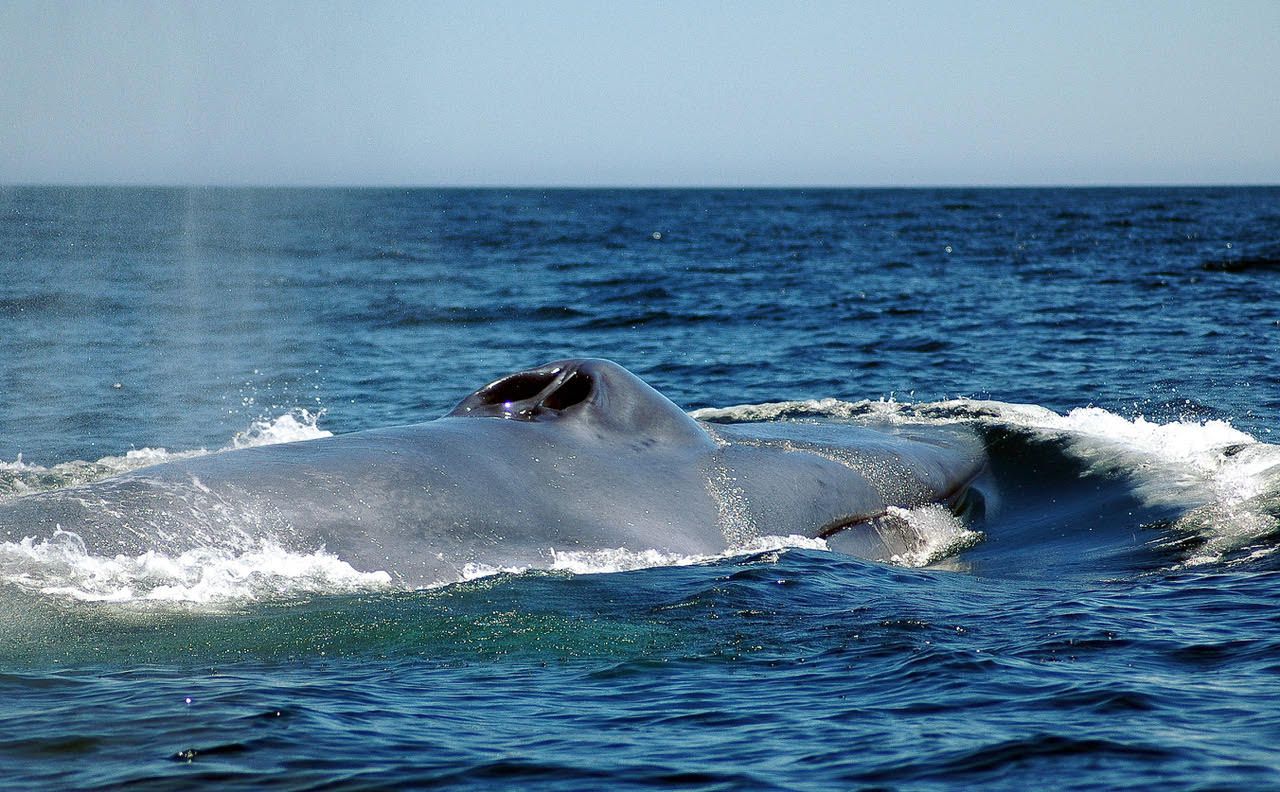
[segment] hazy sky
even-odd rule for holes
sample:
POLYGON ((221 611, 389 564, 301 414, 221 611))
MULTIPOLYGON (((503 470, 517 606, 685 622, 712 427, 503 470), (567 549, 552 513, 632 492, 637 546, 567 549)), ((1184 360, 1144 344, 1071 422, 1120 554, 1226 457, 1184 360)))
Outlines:
POLYGON ((1280 0, 1225 2, 810 2, 357 2, 0 2, 0 183, 516 185, 856 185, 1163 183, 1280 183, 1280 0))

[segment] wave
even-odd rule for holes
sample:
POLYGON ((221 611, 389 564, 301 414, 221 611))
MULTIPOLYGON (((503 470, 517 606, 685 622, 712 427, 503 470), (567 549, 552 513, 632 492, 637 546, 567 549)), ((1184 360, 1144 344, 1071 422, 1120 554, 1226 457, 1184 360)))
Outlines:
MULTIPOLYGON (((1280 446, 1265 443, 1219 419, 1204 420, 1191 416, 1161 424, 1139 415, 1129 419, 1098 407, 1077 408, 1063 414, 1035 405, 964 399, 917 404, 887 400, 848 402, 835 399, 776 402, 692 411, 692 417, 716 423, 797 419, 828 419, 895 424, 930 423, 965 423, 983 430, 995 465, 1001 461, 1003 443, 1011 436, 1035 443, 1032 455, 1058 455, 1073 466, 1066 476, 1124 483, 1124 492, 1155 514, 1171 514, 1162 544, 1187 548, 1180 565, 1199 565, 1256 558, 1273 553, 1280 535, 1280 446)), ((1056 493, 1049 489, 1042 505, 1045 509, 1056 493)))

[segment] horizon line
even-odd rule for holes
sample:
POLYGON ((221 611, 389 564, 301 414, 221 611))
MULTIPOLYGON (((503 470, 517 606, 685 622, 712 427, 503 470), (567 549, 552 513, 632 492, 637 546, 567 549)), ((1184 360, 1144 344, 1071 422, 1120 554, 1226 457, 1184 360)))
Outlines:
POLYGON ((622 184, 453 183, 414 183, 392 184, 366 183, 278 183, 232 182, 187 183, 164 182, 23 181, 19 182, 0 182, 0 189, 22 188, 105 189, 244 189, 289 190, 338 189, 347 190, 428 190, 599 191, 679 191, 860 190, 931 190, 1146 189, 1277 188, 1280 182, 1170 182, 1004 183, 940 183, 904 184, 882 183, 847 184, 622 184))

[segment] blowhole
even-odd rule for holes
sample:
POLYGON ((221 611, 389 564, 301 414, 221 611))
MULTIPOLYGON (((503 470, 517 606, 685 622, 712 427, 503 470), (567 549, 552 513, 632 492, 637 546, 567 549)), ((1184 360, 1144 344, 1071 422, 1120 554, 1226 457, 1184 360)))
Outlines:
POLYGON ((590 376, 580 371, 574 371, 561 385, 543 399, 542 405, 550 409, 563 410, 587 400, 592 393, 593 383, 590 376))
POLYGON ((492 384, 476 394, 481 403, 493 405, 525 401, 536 396, 552 382, 557 375, 558 371, 524 372, 507 377, 492 384))

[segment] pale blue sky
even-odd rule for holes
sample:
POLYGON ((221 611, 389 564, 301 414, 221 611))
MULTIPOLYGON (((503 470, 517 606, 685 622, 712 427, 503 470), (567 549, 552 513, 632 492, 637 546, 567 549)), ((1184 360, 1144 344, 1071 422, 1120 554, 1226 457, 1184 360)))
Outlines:
POLYGON ((435 2, 284 3, 256 2, 0 2, 0 183, 503 185, 820 185, 1280 183, 1280 0, 1221 2, 1021 2, 779 3, 435 2))

